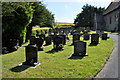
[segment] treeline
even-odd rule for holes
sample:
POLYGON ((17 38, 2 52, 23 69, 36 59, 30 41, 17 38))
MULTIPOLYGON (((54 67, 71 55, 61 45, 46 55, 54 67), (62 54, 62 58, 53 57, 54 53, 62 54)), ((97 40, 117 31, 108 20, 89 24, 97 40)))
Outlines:
POLYGON ((102 12, 106 9, 105 8, 101 8, 101 7, 98 8, 91 5, 86 4, 86 5, 83 6, 82 9, 81 13, 78 14, 74 21, 75 26, 80 27, 90 27, 90 28, 94 26, 94 19, 95 13, 104 13, 102 12))
POLYGON ((51 13, 42 2, 2 2, 2 45, 4 46, 8 46, 9 44, 10 39, 15 39, 19 40, 19 45, 21 46, 23 42, 28 41, 29 37, 30 38, 32 30, 32 26, 39 25, 39 26, 43 26, 52 27, 52 25, 54 22, 54 14, 51 13))

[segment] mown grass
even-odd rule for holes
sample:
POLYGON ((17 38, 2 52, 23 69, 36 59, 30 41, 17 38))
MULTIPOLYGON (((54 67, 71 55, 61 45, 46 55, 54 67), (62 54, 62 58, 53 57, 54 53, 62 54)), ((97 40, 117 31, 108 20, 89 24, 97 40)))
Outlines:
MULTIPOLYGON (((73 46, 70 46, 72 42, 72 36, 68 36, 70 37, 70 41, 67 42, 67 45, 64 46, 65 49, 63 51, 59 51, 54 53, 48 53, 53 47, 53 45, 45 46, 45 47, 44 51, 39 51, 38 54, 39 62, 42 64, 34 68, 28 68, 24 69, 24 67, 17 67, 19 64, 25 61, 25 47, 20 47, 18 50, 18 51, 3 55, 1 55, 3 64, 2 66, 2 70, 3 78, 90 78, 95 76, 97 72, 101 69, 108 58, 113 48, 114 44, 113 40, 111 38, 107 40, 101 40, 100 38, 100 44, 99 44, 96 46, 88 46, 90 44, 90 40, 84 42, 87 42, 87 49, 88 56, 82 58, 82 59, 78 57, 71 59, 70 58, 74 51, 73 46), (23 70, 23 71, 21 70, 22 68, 23 70)), ((82 36, 81 39, 82 40, 83 40, 82 36)))

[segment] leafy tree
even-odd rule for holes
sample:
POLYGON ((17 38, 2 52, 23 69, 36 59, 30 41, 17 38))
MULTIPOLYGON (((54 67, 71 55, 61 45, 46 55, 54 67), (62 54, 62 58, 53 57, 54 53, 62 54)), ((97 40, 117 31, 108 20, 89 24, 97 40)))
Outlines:
POLYGON ((105 8, 98 7, 100 8, 98 8, 87 4, 82 7, 82 12, 78 14, 75 20, 74 19, 74 23, 76 26, 83 27, 93 27, 94 23, 94 17, 95 13, 99 13, 103 12, 105 8))
POLYGON ((37 25, 42 26, 52 27, 52 25, 54 22, 54 16, 47 8, 46 10, 46 6, 41 3, 43 2, 35 2, 33 3, 34 9, 33 17, 32 21, 27 28, 27 32, 26 41, 27 42, 31 35, 32 31, 32 27, 37 25))
POLYGON ((12 39, 18 39, 19 41, 20 46, 24 41, 26 33, 26 26, 30 25, 28 24, 31 23, 32 19, 33 10, 32 3, 24 2, 3 2, 2 5, 2 32, 3 46, 5 46, 9 45, 9 40, 12 39))

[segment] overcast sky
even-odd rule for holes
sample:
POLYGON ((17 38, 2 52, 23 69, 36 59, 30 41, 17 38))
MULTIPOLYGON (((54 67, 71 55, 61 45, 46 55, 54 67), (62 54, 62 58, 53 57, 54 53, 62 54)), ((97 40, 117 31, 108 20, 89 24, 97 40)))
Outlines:
POLYGON ((58 22, 66 22, 73 23, 75 18, 76 18, 76 15, 82 11, 82 9, 83 5, 84 5, 88 4, 97 7, 95 6, 100 7, 107 7, 111 2, 111 0, 43 0, 43 2, 50 11, 54 14, 55 14, 55 21, 58 22))

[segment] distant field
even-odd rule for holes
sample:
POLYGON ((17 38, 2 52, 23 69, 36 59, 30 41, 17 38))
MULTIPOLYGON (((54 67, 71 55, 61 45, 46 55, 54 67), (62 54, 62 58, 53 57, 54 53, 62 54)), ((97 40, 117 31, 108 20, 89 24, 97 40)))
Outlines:
POLYGON ((58 25, 73 25, 75 24, 71 23, 60 22, 55 23, 58 25))
POLYGON ((33 27, 32 30, 44 30, 51 29, 48 27, 43 27, 41 28, 37 27, 33 27))
POLYGON ((57 22, 56 24, 57 28, 66 28, 74 26, 74 24, 72 23, 67 23, 61 22, 57 22))

